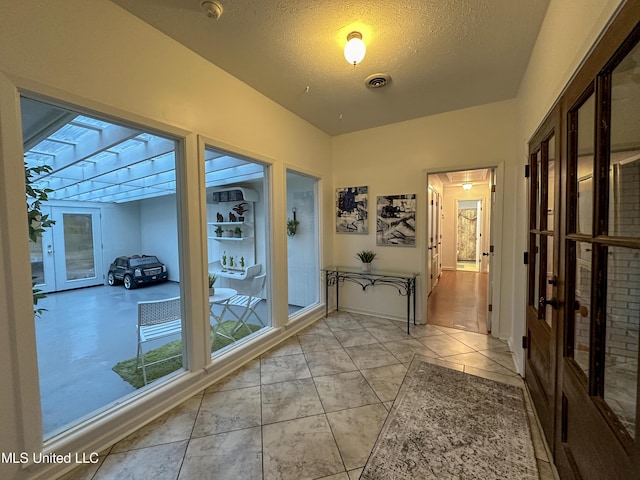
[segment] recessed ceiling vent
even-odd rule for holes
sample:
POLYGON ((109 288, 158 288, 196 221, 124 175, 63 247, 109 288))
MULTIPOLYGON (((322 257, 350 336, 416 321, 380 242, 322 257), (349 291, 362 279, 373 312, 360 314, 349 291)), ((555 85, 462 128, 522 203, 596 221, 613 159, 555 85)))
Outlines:
POLYGON ((387 85, 391 81, 391 77, 387 74, 383 73, 377 73, 367 77, 365 80, 365 86, 372 89, 381 88, 387 85))

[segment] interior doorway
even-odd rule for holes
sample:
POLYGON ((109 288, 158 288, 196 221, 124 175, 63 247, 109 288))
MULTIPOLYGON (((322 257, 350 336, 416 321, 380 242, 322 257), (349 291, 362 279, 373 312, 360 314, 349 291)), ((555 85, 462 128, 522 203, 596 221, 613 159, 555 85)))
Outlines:
POLYGON ((480 272, 482 228, 482 199, 475 199, 473 200, 457 200, 457 213, 456 244, 457 248, 456 257, 456 270, 480 272))
POLYGON ((481 169, 432 173, 428 175, 428 195, 427 216, 428 236, 426 297, 427 305, 427 323, 485 334, 491 332, 491 315, 493 300, 491 269, 493 250, 491 243, 491 216, 495 193, 495 167, 481 169))

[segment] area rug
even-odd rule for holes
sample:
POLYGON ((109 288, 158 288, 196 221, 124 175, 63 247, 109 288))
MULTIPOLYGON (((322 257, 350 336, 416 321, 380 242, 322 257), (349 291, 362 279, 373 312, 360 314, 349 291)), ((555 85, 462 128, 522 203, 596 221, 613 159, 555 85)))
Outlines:
MULTIPOLYGON (((145 353, 145 363, 161 362, 146 367, 148 383, 176 371, 183 366, 181 357, 171 358, 182 353, 182 340, 174 340, 145 353)), ((260 329, 259 325, 248 324, 247 328, 243 327, 235 332, 233 331, 236 324, 234 321, 225 321, 220 326, 218 331, 223 333, 227 336, 211 334, 211 350, 215 352, 251 334, 260 329)), ((145 385, 141 368, 136 368, 136 357, 119 362, 111 369, 136 389, 145 385)))
POLYGON ((365 480, 385 480, 476 479, 481 480, 504 479, 539 479, 522 389, 422 361, 414 358, 397 398, 379 436, 361 476, 365 480))

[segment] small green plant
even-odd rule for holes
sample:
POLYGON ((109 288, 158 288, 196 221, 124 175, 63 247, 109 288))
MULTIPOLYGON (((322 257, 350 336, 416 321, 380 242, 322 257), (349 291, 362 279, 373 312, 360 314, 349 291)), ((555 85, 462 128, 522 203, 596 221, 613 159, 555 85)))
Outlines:
POLYGON ((226 251, 224 251, 222 257, 222 266, 225 267, 226 267, 227 263, 227 260, 226 251))
POLYGON ((242 236, 242 231, 240 227, 238 226, 237 225, 234 229, 234 233, 235 237, 239 237, 238 238, 242 236))
POLYGON ((215 232, 217 236, 221 236, 223 231, 222 227, 219 225, 218 225, 215 230, 215 232))
POLYGON ((230 258, 230 268, 233 268, 234 266, 234 258, 232 255, 230 258))
POLYGON ((241 268, 245 269, 245 259, 243 255, 240 259, 240 264, 241 268))
POLYGON ((209 273, 208 276, 208 282, 209 288, 212 288, 214 285, 218 277, 217 274, 213 273, 209 273))
POLYGON ((371 263, 375 258, 377 254, 374 252, 370 250, 363 250, 361 251, 356 253, 356 257, 364 263, 371 263))

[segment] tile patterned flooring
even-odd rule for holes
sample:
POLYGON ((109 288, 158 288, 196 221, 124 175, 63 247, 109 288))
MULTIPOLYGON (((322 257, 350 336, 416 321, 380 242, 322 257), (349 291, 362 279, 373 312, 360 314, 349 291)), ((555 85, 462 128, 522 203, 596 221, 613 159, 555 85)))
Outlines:
MULTIPOLYGON (((522 385, 506 343, 489 336, 432 325, 412 326, 411 336, 407 336, 403 323, 376 317, 335 311, 329 318, 321 320, 116 444, 101 455, 99 464, 78 467, 61 478, 67 480, 130 479, 301 480, 308 479, 353 480, 359 477, 395 398, 414 354, 425 356, 431 361, 474 374, 522 385)), ((541 480, 553 479, 555 473, 531 407, 529 396, 525 394, 541 480)))

